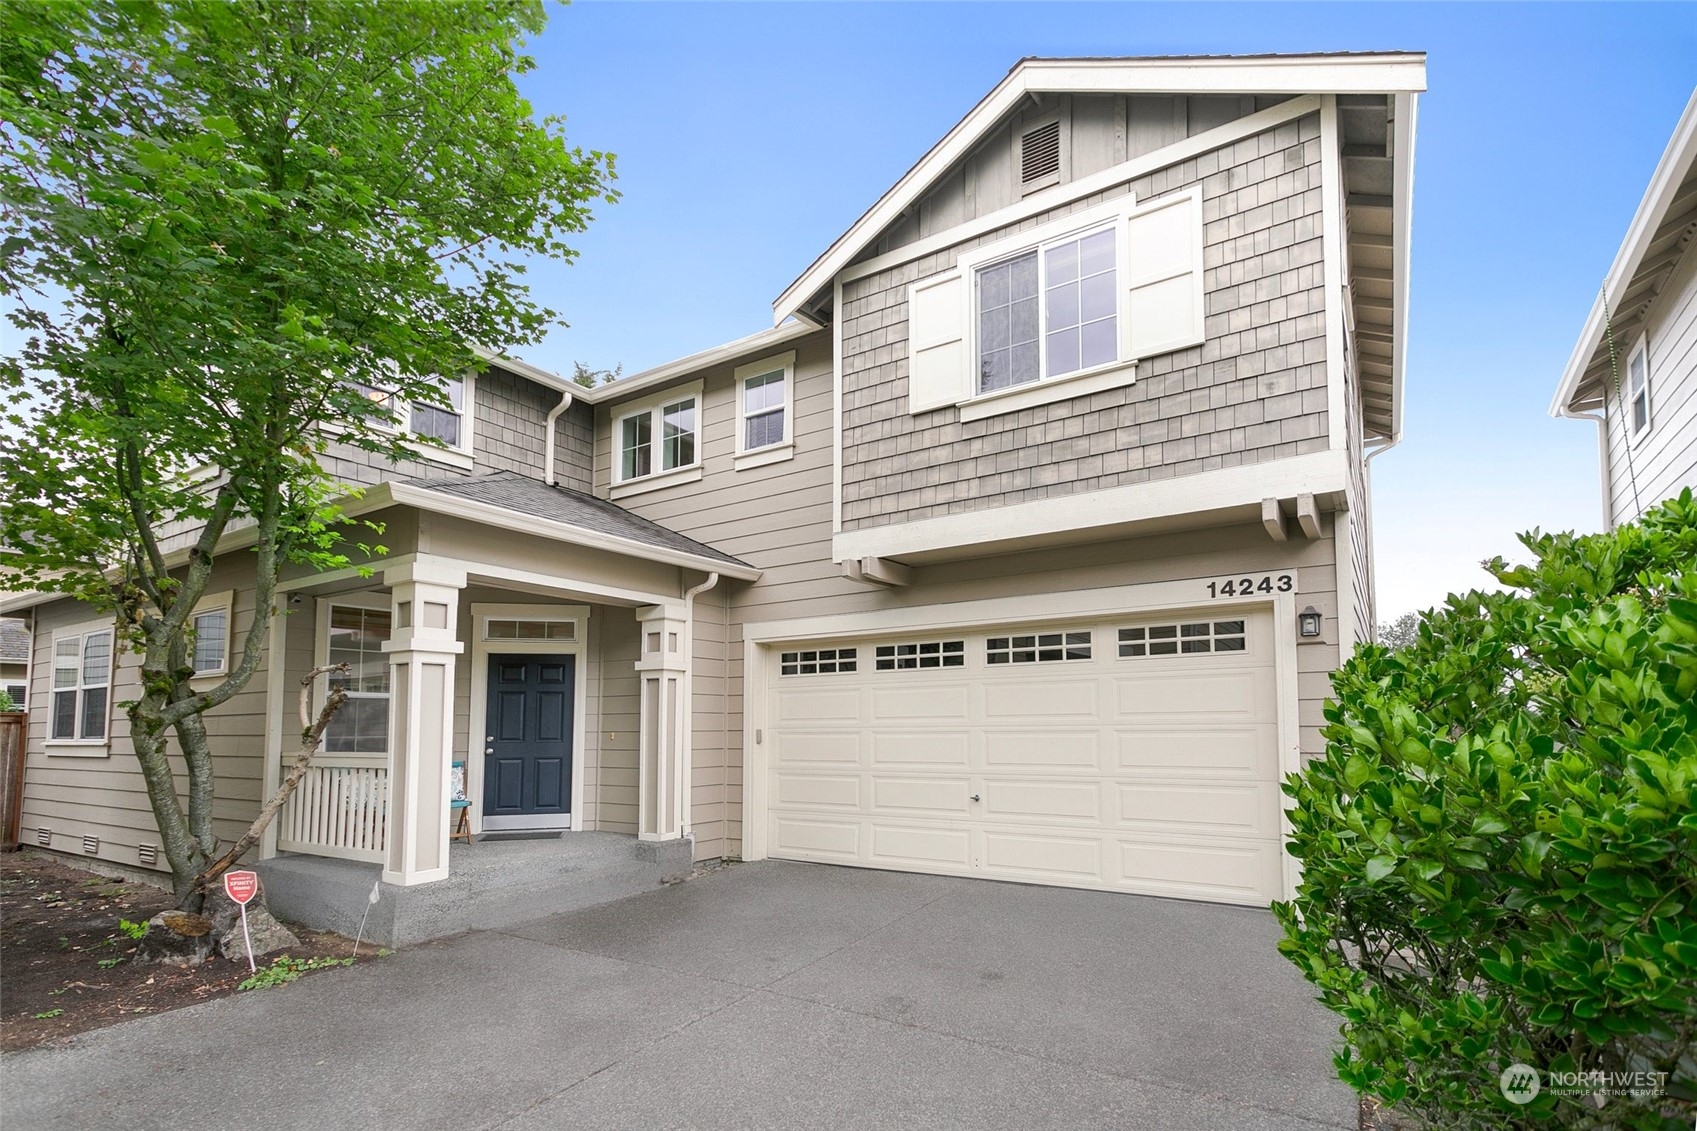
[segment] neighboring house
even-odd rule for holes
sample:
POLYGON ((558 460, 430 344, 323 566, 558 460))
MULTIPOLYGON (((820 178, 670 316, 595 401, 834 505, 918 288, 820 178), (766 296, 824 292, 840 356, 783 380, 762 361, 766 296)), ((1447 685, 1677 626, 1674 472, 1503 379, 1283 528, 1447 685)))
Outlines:
MULTIPOLYGON (((249 631, 269 632, 266 671, 212 717, 220 778, 219 835, 236 836, 281 772, 300 674, 324 660, 352 663, 351 704, 262 849, 381 862, 388 882, 419 885, 447 876, 450 764, 466 762, 473 830, 600 829, 691 847, 695 858, 778 857, 1264 905, 1292 891, 1293 866, 1282 850, 1280 777, 1318 752, 1329 673, 1374 624, 1367 455, 1400 439, 1416 96, 1426 82, 1422 54, 1023 61, 777 299, 774 328, 591 390, 503 357, 456 389, 457 415, 430 409, 412 424, 451 444, 399 469, 338 449, 334 471, 368 487, 355 509, 387 524, 376 576, 287 574, 277 616, 257 615, 242 554, 220 560, 196 651, 214 678, 249 631)), ((38 602, 25 839, 128 863, 157 860, 152 819, 113 702, 135 682, 134 658, 111 654, 110 626, 70 600, 38 602)))
POLYGON ((1697 93, 1692 94, 1628 230, 1570 358, 1550 410, 1552 415, 1597 421, 1605 528, 1635 520, 1648 508, 1697 484, 1697 252, 1692 246, 1697 233, 1697 93))
POLYGON ((19 619, 0 619, 0 688, 9 694, 16 709, 21 711, 27 710, 28 670, 31 633, 27 622, 19 619))

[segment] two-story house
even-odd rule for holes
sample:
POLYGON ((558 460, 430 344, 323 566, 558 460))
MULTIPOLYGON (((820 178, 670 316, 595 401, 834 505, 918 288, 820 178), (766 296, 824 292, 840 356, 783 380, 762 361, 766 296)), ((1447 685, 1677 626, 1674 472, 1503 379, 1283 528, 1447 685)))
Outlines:
POLYGON ((1551 415, 1597 422, 1604 527, 1610 529, 1638 518, 1648 508, 1697 484, 1697 253, 1692 247, 1697 231, 1697 92, 1688 102, 1629 227, 1571 355, 1550 408, 1551 415))
MULTIPOLYGON (((339 451, 336 472, 367 487, 356 508, 387 523, 378 574, 288 575, 277 609, 255 611, 239 554, 224 563, 196 651, 214 675, 245 632, 269 632, 268 667, 246 693, 219 710, 221 829, 234 836, 281 773, 296 680, 316 662, 348 660, 352 700, 261 853, 349 858, 399 886, 448 877, 451 797, 463 774, 471 831, 602 830, 693 859, 775 857, 1264 905, 1291 890, 1279 779, 1317 751, 1329 673, 1374 624, 1368 456, 1400 439, 1418 53, 1304 56, 1024 60, 776 299, 773 328, 592 390, 502 356, 454 388, 457 413, 421 410, 412 425, 449 443, 398 469, 339 451)), ((37 606, 25 841, 131 864, 156 862, 151 818, 112 703, 135 670, 88 611, 62 599, 37 606)))

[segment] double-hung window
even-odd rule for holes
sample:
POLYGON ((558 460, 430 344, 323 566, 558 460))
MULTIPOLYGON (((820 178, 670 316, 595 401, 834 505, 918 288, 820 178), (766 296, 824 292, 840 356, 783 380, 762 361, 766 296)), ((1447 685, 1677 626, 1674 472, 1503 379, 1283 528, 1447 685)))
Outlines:
POLYGON ((391 612, 386 608, 369 608, 335 604, 329 608, 325 656, 327 664, 348 664, 348 672, 329 675, 329 688, 344 688, 349 698, 333 718, 325 734, 325 750, 330 753, 382 754, 388 751, 388 716, 390 693, 389 657, 381 650, 391 633, 391 612))
POLYGON ((744 420, 743 441, 745 450, 756 449, 783 442, 786 432, 785 396, 784 391, 785 375, 782 369, 750 378, 743 385, 743 404, 744 420))
POLYGON ((97 628, 85 625, 55 635, 54 650, 50 734, 52 740, 75 742, 102 742, 106 739, 113 665, 113 629, 109 626, 97 628))
POLYGON ((664 397, 650 402, 617 418, 614 430, 615 444, 614 485, 699 467, 699 418, 700 390, 698 386, 690 390, 675 391, 664 397))
POLYGON ((1627 386, 1629 425, 1631 435, 1635 438, 1648 431, 1652 422, 1650 385, 1648 373, 1647 341, 1641 337, 1629 357, 1627 368, 1627 386))
POLYGON ((737 367, 735 371, 735 393, 737 400, 737 437, 734 466, 739 469, 760 466, 790 458, 793 454, 794 351, 762 359, 737 367))
POLYGON ((194 634, 191 660, 195 677, 207 677, 221 675, 227 672, 230 645, 231 614, 233 606, 233 593, 225 592, 206 597, 197 605, 190 619, 194 634))
POLYGON ((978 325, 978 392, 985 393, 1102 366, 1119 360, 1116 276, 1116 228, 1108 226, 1080 235, 1072 235, 977 270, 975 287, 978 325))
POLYGON ((466 384, 463 378, 451 378, 442 382, 442 388, 447 400, 447 407, 418 400, 412 401, 411 410, 410 430, 416 435, 440 441, 450 448, 462 448, 466 384))
POLYGON ((471 451, 470 405, 473 397, 473 382, 463 376, 439 380, 445 403, 439 404, 417 399, 406 402, 400 401, 393 389, 356 382, 349 383, 373 405, 374 422, 380 427, 440 443, 412 445, 424 457, 457 463, 466 459, 471 451))

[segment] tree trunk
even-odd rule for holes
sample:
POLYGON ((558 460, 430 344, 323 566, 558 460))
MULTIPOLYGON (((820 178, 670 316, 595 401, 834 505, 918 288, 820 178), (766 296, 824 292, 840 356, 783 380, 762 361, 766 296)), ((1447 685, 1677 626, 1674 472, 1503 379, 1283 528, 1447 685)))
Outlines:
POLYGON ((302 679, 299 697, 299 713, 302 725, 302 749, 277 789, 263 807, 249 828, 228 851, 205 868, 195 879, 194 889, 203 899, 214 882, 260 839, 265 829, 298 785, 320 748, 324 732, 347 698, 346 689, 339 687, 333 688, 314 720, 310 714, 310 690, 318 675, 334 672, 346 673, 350 670, 348 663, 315 667, 302 679))

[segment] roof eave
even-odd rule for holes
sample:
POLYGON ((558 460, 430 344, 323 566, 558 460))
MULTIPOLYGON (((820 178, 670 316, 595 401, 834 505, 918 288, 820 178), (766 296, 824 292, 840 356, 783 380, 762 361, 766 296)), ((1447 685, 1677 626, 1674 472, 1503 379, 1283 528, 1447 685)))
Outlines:
POLYGON ((1574 404, 1585 375, 1603 340, 1606 327, 1606 310, 1614 309, 1631 283, 1690 166, 1697 157, 1697 91, 1693 92, 1654 172, 1570 356, 1549 409, 1550 415, 1559 417, 1575 410, 1574 404))
POLYGON ((779 348, 819 332, 821 328, 803 320, 778 325, 623 378, 595 389, 590 399, 595 402, 621 400, 649 391, 706 369, 779 348))
POLYGON ((1412 94, 1425 90, 1425 54, 1401 52, 1330 56, 1192 57, 1149 59, 1023 60, 817 259, 774 301, 774 325, 781 325, 821 293, 862 248, 920 196, 936 176, 966 154, 997 121, 1026 94, 1071 91, 1110 93, 1367 93, 1412 94))
MULTIPOLYGON (((539 536, 585 548, 608 551, 659 563, 749 581, 757 581, 764 571, 744 563, 724 560, 592 531, 567 523, 513 511, 493 504, 437 492, 416 486, 388 481, 368 489, 357 507, 361 511, 377 510, 389 505, 401 505, 539 536)), ((345 513, 358 513, 352 506, 345 513)))

